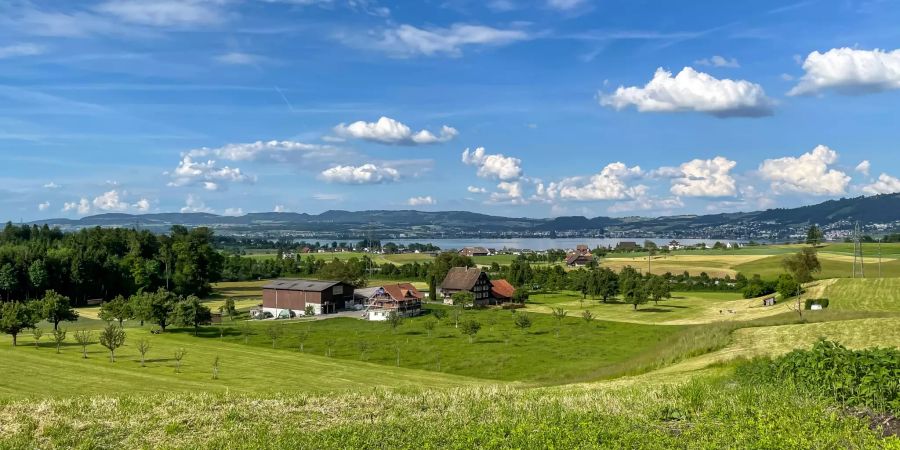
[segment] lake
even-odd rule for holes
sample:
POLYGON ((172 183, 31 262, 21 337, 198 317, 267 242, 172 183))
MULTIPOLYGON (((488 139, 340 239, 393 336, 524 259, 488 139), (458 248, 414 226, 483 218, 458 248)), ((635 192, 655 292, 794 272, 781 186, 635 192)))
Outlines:
MULTIPOLYGON (((573 249, 580 244, 584 244, 593 249, 598 246, 607 247, 614 247, 621 241, 633 241, 642 246, 645 240, 649 240, 660 246, 667 245, 672 239, 620 238, 560 238, 556 239, 544 238, 513 238, 509 239, 383 239, 382 243, 391 242, 406 245, 413 243, 432 244, 439 247, 443 250, 457 249, 476 246, 497 249, 521 249, 538 250, 561 249, 573 249)), ((678 239, 682 245, 707 244, 711 247, 717 240, 697 239, 678 239)), ((721 242, 736 242, 738 241, 719 240, 721 242)))

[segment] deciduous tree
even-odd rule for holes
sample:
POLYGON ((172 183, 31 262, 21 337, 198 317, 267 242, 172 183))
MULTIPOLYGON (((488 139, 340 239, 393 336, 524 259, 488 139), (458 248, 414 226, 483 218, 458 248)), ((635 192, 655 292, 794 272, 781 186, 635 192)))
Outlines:
POLYGON ((79 316, 77 311, 72 308, 69 298, 61 295, 53 290, 48 290, 41 302, 41 317, 54 325, 54 330, 58 329, 58 324, 62 321, 77 321, 79 316))
POLYGON ((22 330, 34 327, 38 320, 34 310, 25 304, 17 301, 3 303, 0 307, 0 329, 3 333, 11 335, 13 346, 17 346, 17 337, 22 330))
POLYGON ((99 336, 99 341, 101 345, 107 348, 110 352, 110 361, 115 363, 115 350, 123 345, 126 338, 126 334, 123 328, 111 323, 102 330, 99 336))

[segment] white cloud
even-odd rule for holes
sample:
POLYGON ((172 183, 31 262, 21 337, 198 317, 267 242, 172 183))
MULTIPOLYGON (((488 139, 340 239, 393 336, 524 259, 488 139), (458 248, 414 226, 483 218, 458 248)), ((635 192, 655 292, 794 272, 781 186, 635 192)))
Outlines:
POLYGON ((486 154, 485 147, 479 147, 472 151, 467 148, 462 154, 462 161, 464 164, 474 166, 478 168, 477 173, 478 177, 496 179, 503 181, 513 181, 522 177, 521 160, 513 157, 507 157, 502 154, 486 154))
POLYGON ((715 55, 709 58, 706 58, 695 61, 695 64, 705 66, 717 67, 734 68, 739 68, 740 66, 739 62, 734 58, 729 59, 725 57, 719 55, 715 55))
POLYGON ((207 190, 219 190, 222 182, 251 182, 255 181, 254 177, 249 176, 243 173, 240 168, 232 168, 228 166, 220 167, 217 165, 215 160, 208 160, 204 162, 195 161, 190 154, 183 156, 179 165, 173 172, 169 174, 172 179, 168 184, 170 186, 179 187, 197 184, 202 186, 207 190))
POLYGON ((89 200, 86 198, 81 198, 79 202, 64 202, 63 212, 77 211, 78 215, 84 215, 89 214, 91 210, 91 206, 89 200))
POLYGON ((871 165, 869 161, 867 160, 862 160, 855 168, 856 171, 865 175, 868 176, 870 172, 871 165))
POLYGON ((537 189, 537 197, 551 201, 558 199, 582 201, 613 200, 635 198, 647 190, 645 185, 630 186, 626 181, 642 176, 643 172, 639 166, 629 167, 619 161, 607 165, 598 173, 589 177, 571 177, 546 185, 539 183, 537 189))
POLYGON ((228 52, 214 57, 214 60, 222 64, 235 65, 255 65, 265 60, 265 58, 257 55, 241 52, 228 52))
POLYGON ((467 191, 471 193, 482 194, 487 192, 486 188, 473 186, 467 186, 467 191))
POLYGON ((42 54, 45 52, 45 48, 40 45, 29 43, 22 43, 18 44, 14 44, 5 46, 0 46, 0 59, 24 56, 33 56, 42 54))
POLYGON ((427 29, 418 28, 412 25, 404 24, 383 31, 377 38, 373 39, 371 35, 361 36, 344 36, 343 40, 348 44, 366 48, 373 48, 397 57, 426 56, 432 56, 442 54, 452 56, 461 56, 463 48, 467 46, 474 46, 503 45, 528 39, 528 35, 525 31, 510 29, 505 30, 485 26, 456 23, 447 28, 436 27, 427 29))
POLYGON ((787 95, 811 95, 820 93, 826 90, 833 90, 840 93, 852 94, 871 93, 895 89, 900 89, 900 48, 890 52, 877 49, 869 51, 846 48, 836 48, 823 53, 816 51, 809 54, 803 63, 804 74, 797 85, 789 91, 787 95))
POLYGON ((437 201, 433 197, 429 196, 420 196, 416 197, 412 197, 407 200, 407 204, 411 206, 427 206, 436 205, 437 201))
POLYGON ((273 212, 280 213, 289 212, 287 208, 283 205, 278 204, 280 205, 275 205, 273 209, 273 212))
POLYGON ((59 189, 63 187, 59 185, 54 182, 51 181, 51 182, 44 184, 43 187, 47 189, 59 189))
POLYGON ((777 194, 793 192, 817 195, 838 195, 844 193, 850 181, 850 177, 840 171, 828 167, 839 159, 837 152, 823 145, 819 145, 813 150, 798 157, 786 157, 775 159, 766 159, 759 167, 759 172, 763 178, 770 181, 773 191, 777 194))
POLYGON ((276 162, 287 162, 299 159, 306 160, 330 160, 346 156, 345 152, 335 147, 326 145, 310 144, 294 141, 282 141, 272 140, 270 141, 259 141, 248 143, 229 144, 216 148, 209 148, 205 147, 189 151, 187 155, 193 157, 203 157, 212 156, 231 161, 246 161, 269 160, 276 162))
POLYGON ((444 125, 438 136, 427 130, 414 132, 406 125, 393 119, 382 116, 375 122, 356 121, 348 125, 341 123, 334 128, 335 133, 342 137, 368 140, 385 144, 402 145, 436 144, 450 141, 459 134, 455 128, 444 125))
POLYGON ((225 18, 223 12, 220 8, 223 2, 212 0, 110 0, 98 5, 95 9, 99 12, 111 15, 125 22, 141 25, 160 27, 180 27, 196 25, 208 25, 222 22, 225 18))
POLYGON ((601 95, 600 104, 619 110, 632 106, 641 112, 680 112, 689 111, 706 113, 718 117, 758 117, 772 114, 773 101, 768 98, 760 85, 743 80, 717 79, 705 73, 699 72, 690 67, 686 67, 673 78, 672 73, 661 68, 657 69, 652 80, 643 87, 627 87, 621 86, 611 95, 601 95))
POLYGON ((491 203, 501 203, 522 204, 526 203, 523 197, 523 191, 521 183, 517 181, 511 182, 501 181, 497 186, 498 192, 494 192, 490 194, 489 201, 491 203))
POLYGON ((345 199, 345 195, 336 193, 313 193, 312 198, 319 201, 340 202, 345 199))
POLYGON ((359 166, 337 166, 324 170, 319 177, 328 182, 351 184, 374 184, 397 181, 400 177, 399 171, 391 167, 379 166, 370 163, 359 166))
POLYGON ((188 194, 186 198, 185 206, 180 209, 180 213, 211 213, 214 211, 205 205, 205 204, 200 198, 196 197, 192 194, 188 194))
POLYGON ((44 211, 48 210, 51 205, 49 201, 46 201, 39 204, 38 205, 38 210, 40 211, 44 211))
POLYGON ((559 10, 566 11, 571 10, 586 4, 588 0, 547 0, 546 3, 548 7, 559 10))
POLYGON ((151 206, 149 200, 145 199, 146 198, 141 198, 133 205, 134 209, 139 212, 145 212, 149 211, 151 206))
POLYGON ((104 211, 124 211, 128 209, 129 205, 128 203, 121 200, 119 191, 114 190, 106 192, 99 196, 94 198, 92 202, 93 208, 104 211))
POLYGON ((696 159, 682 164, 677 168, 661 168, 654 172, 664 175, 670 172, 673 176, 670 191, 677 196, 694 197, 719 197, 734 196, 737 192, 735 180, 729 172, 736 166, 737 162, 718 156, 712 159, 696 159))
POLYGON ((888 175, 883 172, 874 182, 861 188, 865 193, 873 195, 882 194, 895 193, 900 192, 900 179, 888 175))
POLYGON ((244 215, 242 208, 226 208, 223 213, 223 215, 228 216, 240 216, 244 215))

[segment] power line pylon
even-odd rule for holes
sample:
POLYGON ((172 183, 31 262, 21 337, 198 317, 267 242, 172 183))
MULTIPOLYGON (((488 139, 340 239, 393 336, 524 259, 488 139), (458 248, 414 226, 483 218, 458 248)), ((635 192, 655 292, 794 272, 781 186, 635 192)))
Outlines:
POLYGON ((854 256, 852 276, 854 278, 865 278, 864 269, 864 261, 862 249, 861 232, 859 222, 856 222, 853 233, 854 249, 854 256))

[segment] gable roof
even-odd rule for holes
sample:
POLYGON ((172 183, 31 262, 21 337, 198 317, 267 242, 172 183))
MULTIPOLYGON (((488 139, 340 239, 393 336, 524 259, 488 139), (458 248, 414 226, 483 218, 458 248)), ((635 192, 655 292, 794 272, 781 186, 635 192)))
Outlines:
POLYGON ((424 296, 421 292, 416 289, 411 283, 399 283, 399 284, 383 285, 383 290, 393 298, 398 300, 408 298, 413 298, 421 300, 424 296))
POLYGON ((482 273, 483 273, 481 269, 475 268, 459 267, 455 267, 450 269, 447 275, 441 284, 441 289, 458 290, 470 290, 474 287, 482 273))
POLYGON ((580 262, 587 263, 593 260, 593 255, 589 254, 584 254, 574 253, 566 256, 566 264, 571 265, 580 262))
POLYGON ((272 289, 298 291, 321 292, 342 283, 338 281, 318 280, 292 279, 277 279, 263 286, 263 289, 272 289))
POLYGON ((491 280, 492 285, 491 292, 494 297, 503 298, 512 298, 513 295, 516 289, 505 279, 500 279, 496 280, 491 280))

